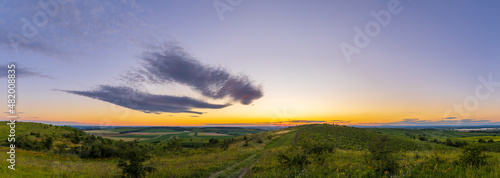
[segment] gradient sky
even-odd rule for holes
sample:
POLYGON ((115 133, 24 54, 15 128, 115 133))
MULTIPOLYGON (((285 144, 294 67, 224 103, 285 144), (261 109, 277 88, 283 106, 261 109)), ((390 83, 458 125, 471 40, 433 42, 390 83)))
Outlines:
MULTIPOLYGON (((19 75, 17 109, 22 120, 68 122, 98 125, 210 125, 294 124, 327 122, 354 125, 438 125, 500 124, 500 43, 499 2, 457 1, 451 2, 441 1, 248 1, 232 4, 224 0, 208 1, 114 1, 110 2, 80 1, 60 1, 49 7, 54 13, 50 14, 36 1, 8 1, 0 1, 0 62, 3 72, 0 76, 5 82, 6 63, 17 62, 19 75), (247 76, 257 88, 261 87, 263 96, 253 100, 251 104, 244 104, 227 97, 220 99, 208 97, 190 86, 177 82, 154 83, 143 81, 141 91, 150 95, 185 97, 212 104, 231 104, 221 109, 190 109, 204 114, 160 112, 148 113, 65 91, 90 92, 102 85, 136 87, 120 79, 141 67, 144 52, 150 50, 152 45, 172 44, 184 48, 184 52, 204 66, 218 67, 237 77, 247 76), (377 23, 381 32, 369 38, 370 43, 347 61, 340 47, 342 43, 353 45, 357 35, 355 28, 365 31, 365 25, 377 23), (48 23, 40 25, 37 32, 15 49, 11 45, 9 34, 23 35, 23 19, 32 22, 35 15, 48 23), (393 14, 386 27, 379 24, 370 12, 387 12, 393 2, 401 13, 393 14)), ((0 98, 6 98, 6 84, 0 98)))

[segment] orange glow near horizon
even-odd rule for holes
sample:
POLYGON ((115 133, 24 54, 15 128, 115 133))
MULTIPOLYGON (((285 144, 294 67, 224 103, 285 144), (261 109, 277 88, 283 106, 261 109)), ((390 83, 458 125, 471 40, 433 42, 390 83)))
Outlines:
MULTIPOLYGON (((343 125, 360 125, 373 126, 400 122, 406 119, 416 119, 434 122, 441 120, 442 110, 438 107, 430 108, 424 107, 420 110, 427 110, 429 114, 409 112, 412 109, 401 108, 396 112, 384 111, 390 109, 381 107, 375 108, 366 108, 359 105, 357 111, 353 109, 348 109, 348 103, 342 106, 334 106, 325 104, 317 108, 304 105, 294 105, 292 102, 286 107, 270 104, 271 102, 264 98, 260 101, 256 101, 255 105, 235 105, 219 110, 196 110, 205 113, 200 115, 187 113, 164 113, 158 114, 146 113, 121 107, 109 103, 75 97, 83 102, 69 104, 53 103, 49 103, 43 107, 60 108, 64 108, 56 112, 32 105, 28 104, 20 106, 20 111, 30 111, 19 115, 22 120, 60 122, 60 123, 71 122, 75 124, 90 125, 131 126, 190 126, 223 125, 234 126, 242 125, 269 126, 289 126, 316 123, 333 123, 343 125), (327 108, 337 108, 335 110, 327 108)), ((500 118, 495 117, 495 113, 484 114, 484 118, 488 118, 492 122, 499 122, 500 118)))

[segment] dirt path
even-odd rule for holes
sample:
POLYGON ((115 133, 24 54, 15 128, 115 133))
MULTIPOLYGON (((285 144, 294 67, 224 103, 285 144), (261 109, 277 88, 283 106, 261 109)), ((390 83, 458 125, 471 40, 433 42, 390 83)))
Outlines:
MULTIPOLYGON (((225 169, 215 173, 210 176, 210 178, 214 178, 218 176, 223 173, 226 173, 225 176, 233 177, 237 177, 241 178, 248 173, 248 172, 260 159, 265 152, 272 148, 274 148, 285 145, 287 139, 291 139, 294 134, 292 133, 288 134, 289 131, 285 132, 283 132, 279 134, 279 136, 265 146, 264 149, 255 153, 243 160, 230 166, 225 169)), ((292 130, 290 131, 294 131, 296 130, 292 130)))
POLYGON ((261 152, 258 152, 246 158, 246 159, 239 162, 230 166, 225 169, 215 173, 210 176, 209 178, 214 178, 218 176, 220 174, 224 172, 229 172, 229 171, 233 172, 237 171, 240 172, 239 170, 235 170, 231 171, 232 169, 239 168, 237 167, 241 164, 244 164, 246 162, 252 161, 251 160, 256 158, 258 154, 262 153, 264 151, 259 151, 261 152))

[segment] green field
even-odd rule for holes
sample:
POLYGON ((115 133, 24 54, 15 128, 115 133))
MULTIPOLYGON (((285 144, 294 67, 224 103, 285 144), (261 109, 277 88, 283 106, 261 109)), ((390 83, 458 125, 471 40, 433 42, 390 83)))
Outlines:
MULTIPOLYGON (((279 130, 254 133, 250 130, 229 128, 186 128, 189 130, 170 129, 176 134, 166 134, 168 128, 153 128, 154 132, 143 132, 149 128, 129 128, 91 131, 92 134, 134 139, 136 138, 147 139, 142 142, 113 141, 99 136, 94 136, 70 127, 63 127, 32 123, 18 123, 17 127, 20 140, 16 144, 16 171, 9 170, 7 161, 1 161, 0 175, 7 177, 109 177, 131 176, 117 166, 120 160, 141 159, 145 154, 150 156, 136 166, 151 167, 153 171, 142 173, 147 177, 500 177, 500 141, 494 136, 473 136, 480 133, 471 134, 456 132, 452 130, 426 129, 397 129, 389 128, 364 129, 334 125, 304 125, 279 130), (482 154, 467 158, 479 158, 484 155, 483 162, 476 165, 468 162, 463 156, 465 150, 478 148, 482 154), (459 145, 448 146, 446 142, 436 142, 410 137, 412 135, 450 141, 454 144, 465 140, 466 145, 459 145), (494 139, 493 143, 478 144, 475 140, 480 139, 494 139), (236 132, 247 133, 241 136, 221 136, 219 135, 236 132), (207 133, 213 136, 199 136, 207 133), (118 134, 125 131, 129 133, 118 134)), ((0 130, 6 137, 8 130, 4 122, 0 130)), ((4 152, 8 151, 8 143, 4 142, 0 148, 4 152)), ((7 154, 3 154, 2 159, 6 159, 7 154)))
POLYGON ((183 127, 123 127, 119 128, 100 130, 91 130, 85 131, 89 134, 97 136, 102 136, 109 139, 118 140, 131 141, 138 138, 140 142, 151 143, 163 142, 174 138, 181 139, 184 146, 190 147, 194 147, 208 143, 208 139, 227 139, 239 136, 262 132, 262 130, 240 128, 222 127, 207 127, 203 128, 183 127))

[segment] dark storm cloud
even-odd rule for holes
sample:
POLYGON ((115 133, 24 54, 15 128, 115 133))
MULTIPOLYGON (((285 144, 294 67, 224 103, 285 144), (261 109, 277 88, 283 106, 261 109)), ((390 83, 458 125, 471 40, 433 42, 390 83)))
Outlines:
POLYGON ((128 73, 124 78, 130 83, 135 83, 143 81, 158 84, 163 84, 173 82, 186 85, 205 96, 214 99, 221 99, 226 97, 245 105, 251 104, 255 100, 261 98, 263 95, 261 87, 255 84, 245 75, 233 75, 224 68, 203 64, 189 55, 183 48, 173 44, 166 44, 161 47, 157 47, 152 51, 145 52, 141 57, 141 66, 137 71, 128 73))
POLYGON ((147 113, 160 113, 164 112, 175 113, 186 113, 203 114, 200 112, 192 111, 191 109, 199 108, 208 109, 220 109, 229 106, 229 104, 220 105, 216 104, 212 104, 186 97, 182 97, 163 95, 157 95, 145 93, 128 87, 124 87, 108 86, 104 85, 97 88, 97 89, 90 91, 59 90, 69 93, 80 95, 104 101, 135 110, 138 110, 147 113))

